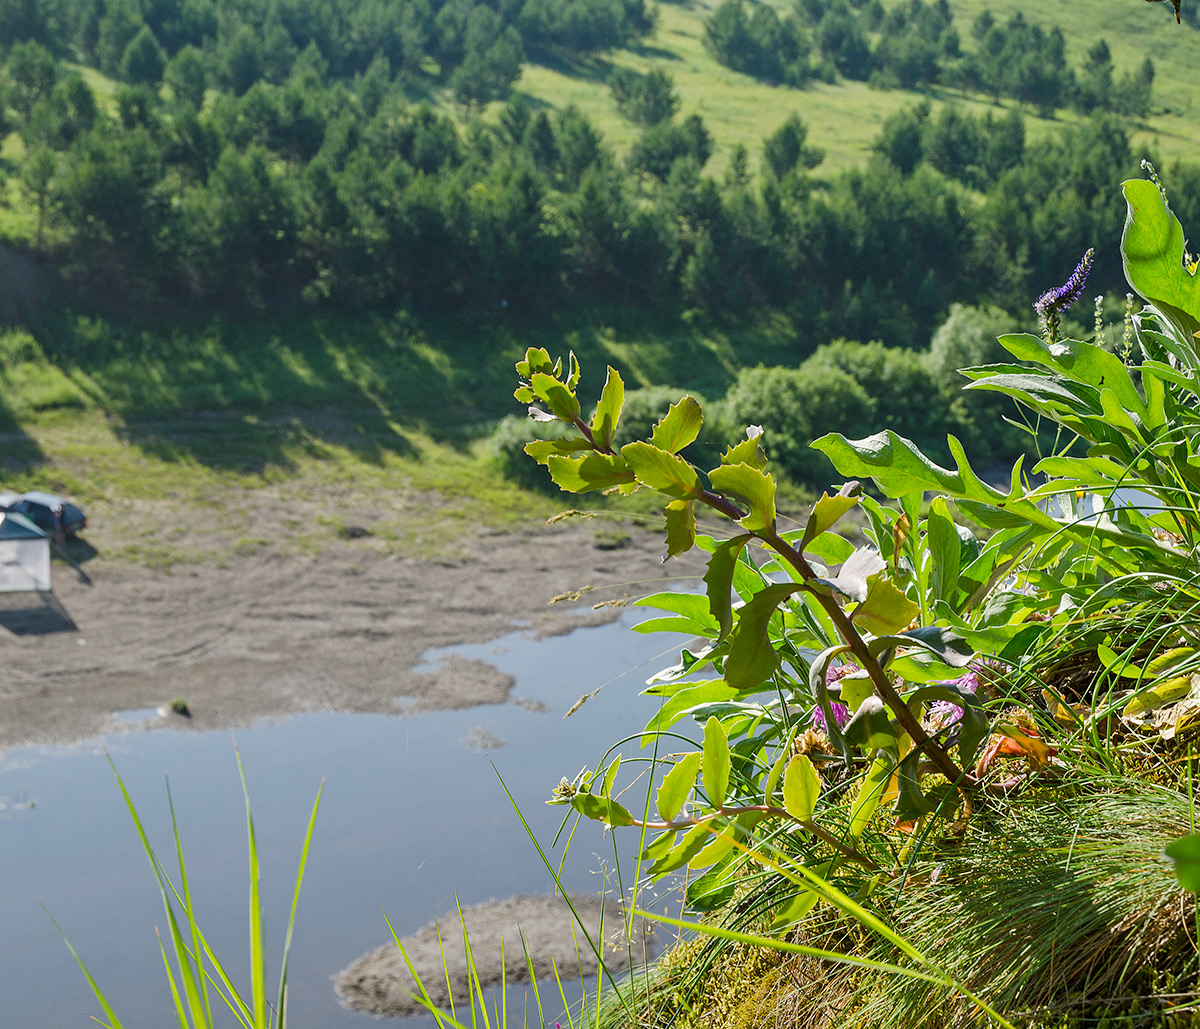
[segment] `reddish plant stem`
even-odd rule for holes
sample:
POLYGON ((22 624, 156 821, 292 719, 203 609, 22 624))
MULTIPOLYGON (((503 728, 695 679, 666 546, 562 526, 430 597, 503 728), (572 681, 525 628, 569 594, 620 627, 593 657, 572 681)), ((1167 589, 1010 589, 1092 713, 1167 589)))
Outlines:
MULTIPOLYGON (((836 599, 820 593, 814 593, 862 668, 868 673, 878 694, 913 741, 914 745, 923 751, 950 783, 964 790, 975 791, 979 784, 968 771, 960 768, 937 742, 930 738, 894 687, 879 663, 870 652, 866 643, 836 599)), ((769 531, 753 533, 788 562, 801 576, 803 581, 810 581, 818 576, 802 555, 774 532, 769 531)))

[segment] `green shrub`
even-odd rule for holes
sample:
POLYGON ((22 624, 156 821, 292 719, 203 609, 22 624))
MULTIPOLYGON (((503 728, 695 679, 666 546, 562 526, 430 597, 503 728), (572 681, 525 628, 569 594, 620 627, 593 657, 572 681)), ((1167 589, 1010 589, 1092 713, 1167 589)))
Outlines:
POLYGON ((763 426, 765 446, 772 461, 798 482, 815 485, 831 481, 833 469, 825 457, 809 448, 810 441, 828 432, 840 432, 854 439, 866 435, 874 428, 874 405, 869 394, 849 373, 831 364, 819 362, 811 365, 807 363, 799 368, 767 368, 763 366, 743 370, 726 395, 724 416, 733 424, 763 426))
POLYGON ((828 368, 840 370, 851 376, 870 397, 874 414, 869 431, 889 428, 915 443, 932 456, 947 456, 945 441, 950 424, 950 399, 922 364, 921 356, 914 351, 887 347, 878 341, 868 343, 846 340, 838 340, 817 349, 802 367, 807 369, 828 368))
POLYGON ((560 438, 568 433, 567 427, 559 422, 538 424, 528 417, 509 415, 502 418, 487 440, 486 457, 507 479, 527 488, 551 494, 560 492, 551 480, 543 467, 531 461, 524 451, 525 444, 537 439, 560 438))
POLYGON ((1006 395, 989 391, 963 389, 967 384, 959 370, 970 367, 1011 362, 1011 355, 999 344, 998 337, 1012 330, 1012 319, 1001 310, 991 307, 972 307, 955 303, 944 323, 935 332, 928 351, 921 355, 925 371, 941 390, 949 405, 950 429, 981 463, 1011 458, 1020 452, 1026 437, 1008 422, 1018 417, 1017 405, 1006 395))

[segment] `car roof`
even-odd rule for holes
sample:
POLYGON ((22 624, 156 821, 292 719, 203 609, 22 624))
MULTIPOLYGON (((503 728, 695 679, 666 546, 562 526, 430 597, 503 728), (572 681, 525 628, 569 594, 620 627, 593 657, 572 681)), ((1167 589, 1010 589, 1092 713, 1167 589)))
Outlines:
POLYGON ((53 508, 62 506, 65 502, 61 497, 41 491, 30 491, 22 494, 22 499, 27 500, 53 508))
POLYGON ((4 491, 0 493, 0 508, 7 508, 16 502, 21 499, 21 495, 13 492, 4 491))

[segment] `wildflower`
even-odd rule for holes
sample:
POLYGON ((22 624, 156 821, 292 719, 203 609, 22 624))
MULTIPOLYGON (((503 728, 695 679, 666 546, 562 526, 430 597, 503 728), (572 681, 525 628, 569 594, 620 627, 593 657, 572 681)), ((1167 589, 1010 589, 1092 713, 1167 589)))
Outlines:
MULTIPOLYGON (((949 701, 934 701, 929 708, 930 717, 943 723, 947 723, 961 719, 964 713, 962 707, 949 701)), ((976 694, 979 688, 980 680, 978 671, 972 668, 959 678, 948 683, 965 693, 976 694)))
MULTIPOLYGON (((1003 663, 991 658, 984 658, 972 662, 965 673, 957 679, 945 683, 967 694, 978 695, 985 682, 990 681, 995 674, 1003 670, 1003 663)), ((934 701, 929 706, 929 716, 944 725, 962 718, 963 714, 962 707, 949 701, 934 701)))
POLYGON ((1044 333, 1050 343, 1056 341, 1062 312, 1070 308, 1082 295, 1094 258, 1094 248, 1089 248, 1076 267, 1072 274, 1064 284, 1041 295, 1033 306, 1042 322, 1044 333))
MULTIPOLYGON (((849 720, 851 713, 848 705, 835 701, 831 701, 831 711, 839 728, 843 727, 849 720)), ((827 686, 839 680, 856 669, 850 665, 831 665, 826 671, 826 682, 827 686)), ((813 712, 811 723, 813 727, 828 732, 828 727, 824 712, 818 705, 813 712)))

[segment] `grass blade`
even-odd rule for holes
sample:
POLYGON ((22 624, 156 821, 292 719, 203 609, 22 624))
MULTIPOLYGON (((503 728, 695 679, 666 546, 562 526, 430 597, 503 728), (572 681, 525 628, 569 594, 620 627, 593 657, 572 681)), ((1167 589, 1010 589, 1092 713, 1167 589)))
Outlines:
POLYGON ((180 887, 184 893, 180 903, 188 919, 192 941, 192 948, 190 954, 180 945, 176 945, 176 958, 180 965, 185 994, 191 1011, 192 1023, 196 1026, 209 1026, 212 1022, 211 1012, 203 970, 199 963, 199 931, 192 906, 186 868, 173 800, 168 781, 166 789, 178 864, 180 871, 180 887), (193 974, 191 959, 196 959, 198 975, 193 974))
POLYGON ((249 897, 250 960, 251 964, 251 1000, 253 1007, 253 1029, 269 1029, 266 1013, 265 972, 263 934, 260 893, 260 869, 249 792, 240 751, 235 748, 238 769, 245 800, 248 847, 250 888, 249 897))
POLYGON ((156 931, 156 936, 170 989, 180 1029, 188 1029, 187 1013, 177 986, 169 961, 168 955, 160 934, 156 931))
POLYGON ((295 920, 299 897, 324 785, 324 779, 322 779, 311 813, 301 853, 286 933, 284 946, 278 998, 278 1029, 284 1029, 286 1017, 287 986, 288 964, 295 920))
POLYGON ((105 996, 92 976, 84 962, 50 912, 39 902, 42 909, 62 938, 67 948, 75 960, 90 986, 97 1000, 109 1021, 106 1025, 106 1029, 124 1029, 123 1025, 111 1007, 105 996))

